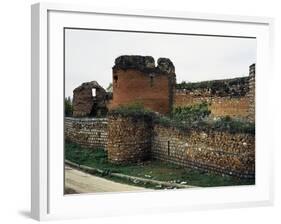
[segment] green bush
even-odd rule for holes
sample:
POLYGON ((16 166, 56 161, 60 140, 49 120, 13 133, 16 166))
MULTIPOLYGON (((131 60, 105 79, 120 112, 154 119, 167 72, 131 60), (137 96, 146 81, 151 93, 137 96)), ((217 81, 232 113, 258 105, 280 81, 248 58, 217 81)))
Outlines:
POLYGON ((247 121, 244 121, 228 117, 219 118, 218 120, 214 121, 209 121, 199 120, 192 122, 188 123, 173 119, 173 118, 162 116, 158 116, 154 118, 154 122, 155 124, 159 124, 165 127, 177 128, 177 129, 185 131, 190 131, 195 130, 206 131, 206 132, 211 130, 216 131, 228 132, 233 134, 238 133, 256 134, 255 133, 255 124, 247 121))
POLYGON ((250 122, 244 121, 237 119, 232 118, 228 116, 224 117, 223 117, 215 121, 212 126, 216 130, 228 131, 231 133, 244 133, 255 134, 255 124, 250 122))
POLYGON ((108 87, 106 89, 107 92, 113 92, 113 84, 111 83, 109 83, 108 87))
POLYGON ((154 124, 159 124, 165 127, 169 127, 176 128, 182 130, 190 130, 190 125, 188 125, 178 120, 175 120, 170 117, 164 116, 155 116, 153 120, 154 124))
POLYGON ((110 111, 109 111, 108 115, 115 116, 122 116, 124 117, 129 116, 135 118, 151 118, 155 115, 154 114, 152 111, 145 108, 144 107, 142 103, 136 102, 138 103, 133 103, 125 105, 120 106, 110 111))
POLYGON ((206 102, 202 102, 202 103, 186 107, 177 107, 173 109, 171 116, 174 120, 183 121, 181 122, 189 123, 194 122, 201 121, 205 118, 208 117, 211 112, 208 108, 208 103, 206 102))
POLYGON ((72 116, 73 112, 73 107, 72 102, 70 97, 66 97, 68 98, 65 98, 64 103, 65 116, 72 116))
POLYGON ((194 130, 207 131, 211 130, 218 131, 226 131, 232 133, 242 133, 255 134, 255 124, 250 122, 229 117, 230 116, 220 118, 214 121, 207 119, 210 113, 207 101, 199 104, 188 107, 180 107, 174 108, 172 112, 170 117, 157 114, 147 109, 140 103, 135 103, 119 107, 109 112, 109 115, 117 116, 130 117, 136 120, 139 119, 148 119, 155 124, 159 124, 168 127, 176 128, 182 130, 189 131, 194 130))

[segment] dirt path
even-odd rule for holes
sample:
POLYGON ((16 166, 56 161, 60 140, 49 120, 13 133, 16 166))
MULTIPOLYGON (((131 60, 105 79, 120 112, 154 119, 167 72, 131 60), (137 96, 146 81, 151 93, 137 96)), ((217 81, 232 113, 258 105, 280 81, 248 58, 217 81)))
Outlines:
POLYGON ((78 193, 83 193, 104 192, 117 192, 132 191, 147 190, 146 188, 138 187, 125 184, 117 183, 103 178, 88 174, 70 167, 66 165, 65 170, 65 187, 74 191, 78 193))

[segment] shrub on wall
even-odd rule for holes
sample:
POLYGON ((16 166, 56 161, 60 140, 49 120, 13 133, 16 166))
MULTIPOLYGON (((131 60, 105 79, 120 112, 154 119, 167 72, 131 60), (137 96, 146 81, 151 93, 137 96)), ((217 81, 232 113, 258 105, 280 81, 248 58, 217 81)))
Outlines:
POLYGON ((235 119, 228 116, 220 118, 216 120, 208 120, 206 119, 210 113, 207 102, 203 102, 203 103, 196 105, 188 107, 178 108, 174 108, 174 109, 170 117, 160 115, 151 111, 147 109, 140 103, 135 103, 119 107, 109 112, 109 115, 114 116, 132 117, 135 120, 141 119, 145 119, 151 121, 155 124, 159 124, 168 127, 176 128, 182 130, 186 131, 197 130, 206 131, 210 130, 219 131, 226 131, 232 133, 242 133, 255 134, 255 124, 247 121, 235 119))
POLYGON ((136 102, 138 103, 133 103, 125 105, 120 106, 114 109, 109 111, 108 115, 111 116, 118 116, 127 117, 131 117, 135 119, 141 118, 152 119, 155 115, 155 113, 145 108, 144 108, 143 104, 136 102))
POLYGON ((244 133, 255 134, 255 124, 250 122, 232 118, 228 116, 220 118, 213 123, 213 128, 216 130, 228 131, 231 133, 244 133))
POLYGON ((190 106, 184 107, 177 107, 173 108, 173 110, 171 116, 174 120, 183 121, 181 122, 189 123, 198 121, 202 121, 204 118, 208 117, 211 112, 208 107, 208 103, 206 102, 202 102, 202 103, 190 106))
POLYGON ((166 127, 176 128, 180 130, 187 131, 198 130, 202 131, 206 131, 206 132, 210 130, 217 131, 222 131, 222 132, 226 131, 233 134, 238 133, 256 134, 255 133, 255 124, 247 121, 244 121, 228 117, 222 117, 215 121, 208 121, 200 120, 188 123, 185 123, 179 120, 176 120, 172 118, 163 116, 158 116, 154 118, 154 122, 155 124, 159 124, 166 127))

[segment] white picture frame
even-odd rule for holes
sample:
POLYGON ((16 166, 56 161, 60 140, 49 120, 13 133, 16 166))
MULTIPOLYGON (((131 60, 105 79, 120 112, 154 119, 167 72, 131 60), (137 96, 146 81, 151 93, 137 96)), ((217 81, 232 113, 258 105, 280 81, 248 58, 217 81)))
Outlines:
POLYGON ((270 78, 272 73, 273 25, 273 19, 269 18, 178 12, 116 9, 103 9, 86 6, 39 3, 31 6, 32 19, 31 23, 32 31, 32 151, 31 175, 32 179, 31 188, 31 214, 34 219, 40 220, 108 216, 162 212, 177 212, 195 209, 238 207, 269 205, 273 203, 273 149, 268 131, 270 114, 270 108, 266 106, 268 101, 266 92, 270 89, 270 78), (130 193, 117 193, 72 195, 64 196, 63 191, 63 101, 63 27, 77 27, 107 29, 185 33, 231 36, 253 36, 257 38, 256 101, 256 182, 255 186, 249 186, 191 189, 185 190, 130 193))

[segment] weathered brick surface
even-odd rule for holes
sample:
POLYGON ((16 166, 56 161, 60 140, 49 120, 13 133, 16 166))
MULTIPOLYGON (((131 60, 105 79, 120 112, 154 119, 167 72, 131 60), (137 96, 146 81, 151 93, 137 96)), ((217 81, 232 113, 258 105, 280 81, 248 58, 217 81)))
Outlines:
POLYGON ((121 105, 125 105, 135 103, 141 103, 145 107, 163 114, 167 114, 170 110, 169 99, 169 80, 167 76, 162 74, 156 74, 153 79, 153 83, 151 85, 151 80, 149 76, 140 71, 136 70, 128 69, 130 70, 119 70, 115 71, 114 75, 118 77, 118 81, 115 81, 113 85, 113 100, 110 106, 113 108, 117 107, 121 105))
POLYGON ((240 177, 253 178, 255 174, 255 139, 254 135, 246 134, 231 134, 227 132, 221 132, 211 131, 207 132, 191 131, 185 131, 172 128, 163 127, 160 125, 155 125, 154 128, 151 151, 153 158, 177 164, 183 166, 200 169, 208 171, 214 171, 218 173, 232 175, 240 177))
POLYGON ((201 103, 201 102, 205 101, 209 103, 210 103, 209 109, 211 110, 211 114, 215 117, 226 116, 241 118, 245 118, 249 117, 250 113, 250 97, 246 96, 240 97, 229 97, 207 96, 195 96, 190 92, 180 91, 176 91, 175 98, 175 102, 174 106, 176 107, 181 106, 181 107, 186 106, 190 106, 201 103))
POLYGON ((175 89, 174 100, 174 107, 182 106, 191 106, 200 103, 204 101, 210 103, 211 114, 215 117, 227 116, 239 118, 244 118, 250 121, 254 122, 255 118, 255 63, 249 67, 249 77, 221 80, 209 81, 209 84, 213 83, 217 84, 222 83, 222 85, 214 88, 210 87, 201 88, 185 89, 175 89), (240 78, 241 82, 235 82, 235 80, 239 80, 240 78))
POLYGON ((175 78, 174 67, 172 63, 169 59, 164 59, 162 58, 158 59, 158 66, 155 67, 153 57, 131 56, 122 56, 116 59, 113 69, 113 99, 110 104, 110 109, 112 109, 122 105, 126 105, 134 103, 141 103, 145 107, 162 114, 167 114, 171 111, 173 103, 173 98, 175 83, 175 78))
POLYGON ((145 119, 139 118, 135 119, 131 117, 110 116, 108 120, 109 125, 108 128, 108 140, 107 144, 108 154, 108 160, 114 163, 128 163, 142 161, 150 158, 151 142, 151 137, 152 131, 151 123, 145 119))
POLYGON ((66 117, 65 120, 65 139, 68 141, 79 144, 79 145, 95 149, 96 148, 102 148, 106 149, 107 139, 107 130, 108 124, 107 119, 89 118, 74 118, 66 117))

